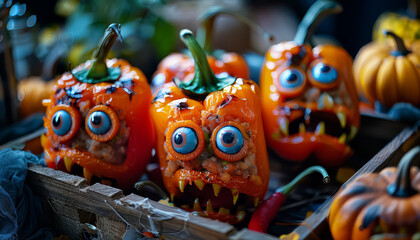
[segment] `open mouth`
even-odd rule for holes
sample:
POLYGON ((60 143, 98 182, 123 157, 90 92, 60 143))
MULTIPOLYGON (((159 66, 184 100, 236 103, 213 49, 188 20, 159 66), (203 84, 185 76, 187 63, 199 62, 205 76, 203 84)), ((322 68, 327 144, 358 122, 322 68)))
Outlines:
POLYGON ((174 177, 177 179, 177 188, 181 194, 178 194, 174 200, 174 203, 184 209, 192 212, 198 215, 207 217, 234 224, 241 223, 245 218, 246 214, 245 210, 256 206, 259 201, 259 197, 253 197, 242 192, 247 185, 252 184, 250 181, 237 176, 233 177, 229 183, 229 187, 225 185, 218 175, 207 172, 200 172, 193 170, 188 170, 182 169, 177 171, 174 177))
POLYGON ((347 144, 355 135, 357 131, 356 127, 351 125, 345 112, 341 111, 327 110, 314 110, 308 107, 303 107, 296 104, 293 108, 286 107, 279 107, 280 113, 279 122, 279 129, 278 138, 287 138, 308 133, 318 135, 316 136, 327 135, 336 138, 340 144, 347 144))
POLYGON ((94 174, 89 170, 74 162, 73 161, 72 159, 68 157, 64 157, 59 159, 56 164, 57 164, 57 169, 64 170, 62 171, 66 171, 69 173, 77 176, 84 177, 87 181, 89 185, 92 185, 96 183, 100 183, 106 185, 116 187, 117 183, 116 179, 103 176, 98 176, 94 174))

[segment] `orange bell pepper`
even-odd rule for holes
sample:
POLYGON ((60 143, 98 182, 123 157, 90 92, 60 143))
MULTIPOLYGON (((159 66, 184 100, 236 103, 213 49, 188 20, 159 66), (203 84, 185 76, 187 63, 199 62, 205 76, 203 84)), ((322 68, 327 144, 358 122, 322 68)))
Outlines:
POLYGON ((90 184, 97 182, 113 185, 125 190, 133 187, 135 182, 139 179, 151 157, 151 153, 153 146, 154 130, 149 112, 151 97, 151 92, 144 74, 138 69, 130 65, 127 61, 118 59, 105 59, 115 40, 120 34, 120 25, 112 24, 106 31, 104 36, 94 55, 93 59, 77 67, 71 72, 63 74, 54 87, 54 92, 49 99, 44 101, 47 107, 44 125, 48 129, 43 141, 45 159, 49 167, 84 176, 90 184))
MULTIPOLYGON (((214 21, 219 15, 224 14, 232 16, 250 25, 250 22, 237 14, 221 9, 212 9, 201 17, 200 28, 198 29, 197 38, 201 44, 208 53, 213 52, 207 56, 207 60, 211 68, 216 75, 221 74, 226 74, 240 78, 249 79, 250 75, 249 67, 244 57, 239 54, 232 52, 226 52, 219 50, 212 52, 211 43, 212 33, 214 21)), ((161 61, 152 79, 152 88, 156 89, 165 83, 170 82, 176 77, 184 81, 188 81, 192 79, 194 75, 194 62, 190 55, 180 53, 172 53, 161 61)))
POLYGON ((310 45, 312 32, 322 17, 341 11, 341 7, 337 2, 321 0, 315 3, 302 20, 294 40, 289 42, 282 42, 271 47, 266 54, 265 61, 261 71, 262 109, 265 133, 268 145, 280 156, 291 161, 300 162, 312 157, 325 166, 338 166, 352 153, 348 144, 356 135, 359 125, 360 114, 358 107, 358 98, 352 72, 352 58, 343 48, 331 45, 319 45, 314 48, 310 45))
POLYGON ((259 88, 253 81, 229 76, 215 76, 208 63, 205 53, 189 30, 182 30, 180 34, 183 41, 191 52, 196 64, 193 78, 188 83, 175 78, 174 83, 167 83, 155 94, 152 102, 151 113, 155 125, 157 136, 157 152, 165 186, 175 204, 191 211, 197 211, 201 215, 228 222, 233 224, 242 221, 245 215, 244 206, 258 204, 259 200, 264 198, 268 187, 269 173, 269 166, 262 124, 259 94, 259 88))

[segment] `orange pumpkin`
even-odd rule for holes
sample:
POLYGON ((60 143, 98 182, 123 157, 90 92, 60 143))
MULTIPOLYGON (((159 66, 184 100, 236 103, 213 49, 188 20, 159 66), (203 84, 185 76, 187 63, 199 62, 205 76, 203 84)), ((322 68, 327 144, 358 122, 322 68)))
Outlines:
POLYGON ((405 43, 399 36, 389 31, 385 31, 385 34, 392 37, 394 41, 382 42, 372 42, 362 48, 357 55, 354 64, 353 70, 359 95, 365 96, 372 105, 377 101, 388 107, 392 107, 395 103, 402 102, 406 102, 420 108, 420 40, 414 41, 410 44, 405 43))
POLYGON ((336 195, 329 212, 329 223, 332 235, 336 239, 351 239, 358 240, 369 239, 373 234, 385 235, 404 235, 400 239, 411 239, 411 236, 420 230, 420 173, 417 167, 411 167, 413 160, 419 158, 420 154, 420 146, 417 146, 408 152, 402 159, 397 167, 392 167, 386 168, 379 173, 367 173, 362 175, 336 195))

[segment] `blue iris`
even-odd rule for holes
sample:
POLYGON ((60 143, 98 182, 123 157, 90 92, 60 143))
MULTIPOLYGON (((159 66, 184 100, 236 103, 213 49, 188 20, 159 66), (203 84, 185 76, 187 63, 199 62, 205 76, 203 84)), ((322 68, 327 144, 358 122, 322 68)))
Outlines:
POLYGON ((238 128, 231 126, 225 126, 220 129, 216 134, 216 144, 218 149, 227 154, 234 154, 238 153, 241 149, 244 143, 244 141, 243 136, 241 132, 238 128))
POLYGON ((296 88, 300 86, 304 83, 304 79, 303 75, 299 70, 295 69, 285 69, 280 75, 279 80, 280 84, 283 88, 290 89, 296 88))
POLYGON ((180 127, 173 132, 171 141, 173 147, 175 151, 181 154, 187 154, 192 152, 197 148, 198 142, 198 138, 196 133, 192 128, 184 127, 180 127))
POLYGON ((112 123, 110 118, 105 112, 101 111, 95 111, 89 115, 88 124, 88 126, 91 132, 98 135, 102 135, 107 133, 111 128, 112 123))
POLYGON ((67 134, 70 131, 72 123, 71 115, 67 112, 64 110, 58 110, 53 116, 51 122, 52 128, 55 134, 60 135, 58 136, 63 136, 67 134))
POLYGON ((324 84, 328 84, 332 83, 336 80, 338 75, 336 69, 330 65, 323 63, 318 63, 312 70, 312 74, 313 78, 319 82, 324 84))

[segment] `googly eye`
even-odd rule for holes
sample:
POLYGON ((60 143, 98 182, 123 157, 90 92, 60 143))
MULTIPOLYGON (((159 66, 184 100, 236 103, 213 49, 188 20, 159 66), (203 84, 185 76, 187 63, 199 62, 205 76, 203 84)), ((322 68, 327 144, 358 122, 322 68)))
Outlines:
POLYGON ((94 133, 98 135, 102 135, 107 133, 111 128, 111 121, 108 115, 104 112, 100 111, 96 111, 96 112, 91 113, 88 120, 88 126, 90 130, 94 133))
POLYGON ((235 122, 224 122, 215 128, 212 134, 211 138, 211 142, 213 150, 217 156, 227 161, 236 161, 240 160, 245 157, 248 151, 249 145, 249 137, 241 125, 235 122))
POLYGON ((318 63, 312 68, 312 72, 311 73, 313 78, 317 81, 323 84, 330 84, 336 81, 338 75, 336 70, 333 66, 323 63, 318 63))
POLYGON ((119 127, 119 120, 117 115, 114 110, 109 107, 103 105, 99 105, 92 108, 89 112, 88 116, 87 116, 85 125, 87 133, 89 134, 91 138, 97 141, 104 142, 111 140, 118 133, 119 127))
POLYGON ((231 126, 225 126, 220 129, 216 134, 216 145, 218 149, 227 154, 234 154, 238 153, 241 149, 244 143, 244 141, 243 136, 241 132, 238 128, 231 126))
POLYGON ((304 81, 304 77, 302 73, 299 70, 295 69, 286 69, 280 74, 279 78, 279 82, 282 88, 287 89, 285 90, 293 89, 297 88, 303 85, 304 81))
POLYGON ((174 123, 170 125, 166 134, 166 142, 169 153, 174 157, 179 160, 186 161, 193 159, 199 156, 202 152, 204 148, 205 143, 205 139, 204 134, 202 130, 197 124, 190 120, 183 120, 174 123))
POLYGON ((180 153, 181 154, 187 154, 192 152, 197 148, 198 144, 198 138, 196 133, 193 128, 181 127, 177 129, 173 132, 172 139, 172 145, 176 152, 180 153))
POLYGON ((46 124, 49 134, 54 140, 62 142, 71 139, 77 132, 80 127, 80 114, 78 110, 73 107, 68 105, 60 104, 61 105, 54 106, 52 110, 52 114, 50 118, 46 117, 49 119, 49 124, 46 124))
POLYGON ((52 128, 56 135, 63 136, 66 134, 70 131, 72 123, 72 120, 70 114, 64 110, 58 110, 53 116, 51 120, 51 122, 52 128))

